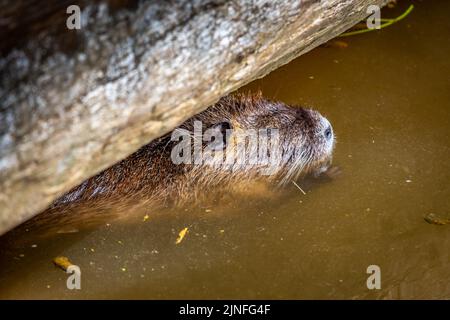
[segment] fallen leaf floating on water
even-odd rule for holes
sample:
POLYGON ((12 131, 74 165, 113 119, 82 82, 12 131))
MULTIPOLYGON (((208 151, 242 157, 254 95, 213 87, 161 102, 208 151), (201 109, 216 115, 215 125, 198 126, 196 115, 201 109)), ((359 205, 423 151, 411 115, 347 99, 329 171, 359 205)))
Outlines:
POLYGON ((183 240, 186 235, 188 231, 188 228, 187 227, 183 229, 179 232, 179 234, 175 244, 179 244, 183 240))
POLYGON ((450 224, 450 218, 442 217, 438 216, 433 213, 427 214, 424 218, 425 221, 431 224, 438 225, 446 225, 450 224))
POLYGON ((66 271, 69 266, 73 265, 67 257, 61 256, 59 256, 53 259, 53 263, 58 267, 66 271))

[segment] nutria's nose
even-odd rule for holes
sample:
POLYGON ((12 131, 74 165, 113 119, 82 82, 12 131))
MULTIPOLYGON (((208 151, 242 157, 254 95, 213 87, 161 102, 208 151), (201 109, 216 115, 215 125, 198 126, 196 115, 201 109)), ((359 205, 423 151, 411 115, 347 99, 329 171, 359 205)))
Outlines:
POLYGON ((327 140, 331 140, 333 137, 333 132, 332 128, 330 124, 329 123, 324 132, 324 135, 327 140))

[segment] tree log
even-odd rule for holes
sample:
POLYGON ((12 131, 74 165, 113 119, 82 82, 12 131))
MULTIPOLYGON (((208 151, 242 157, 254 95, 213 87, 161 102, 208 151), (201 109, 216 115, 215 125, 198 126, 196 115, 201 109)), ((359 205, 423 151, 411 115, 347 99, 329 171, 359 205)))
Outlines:
POLYGON ((367 16, 366 9, 369 4, 384 5, 388 0, 295 0, 273 1, 258 0, 132 1, 56 1, 0 1, 0 184, 0 235, 43 210, 56 198, 81 182, 125 157, 153 139, 164 134, 194 114, 201 111, 224 95, 284 64, 341 33, 367 16), (69 30, 66 26, 66 7, 74 3, 81 7, 81 30, 69 30))

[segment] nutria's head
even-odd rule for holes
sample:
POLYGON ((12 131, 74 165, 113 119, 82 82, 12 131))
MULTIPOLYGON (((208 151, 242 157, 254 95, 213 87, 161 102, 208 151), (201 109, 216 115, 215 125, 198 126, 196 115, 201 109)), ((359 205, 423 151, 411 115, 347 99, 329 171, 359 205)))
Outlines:
POLYGON ((296 179, 300 176, 310 173, 318 174, 326 170, 330 166, 335 140, 334 134, 330 122, 316 111, 309 109, 289 106, 283 103, 271 101, 263 98, 259 95, 231 95, 223 98, 217 103, 186 122, 179 128, 187 131, 193 140, 202 140, 200 148, 204 151, 200 156, 194 152, 191 169, 197 178, 207 175, 216 179, 248 179, 263 176, 282 185, 296 179), (193 134, 196 123, 201 125, 200 137, 193 134), (245 152, 241 147, 245 145, 245 152))

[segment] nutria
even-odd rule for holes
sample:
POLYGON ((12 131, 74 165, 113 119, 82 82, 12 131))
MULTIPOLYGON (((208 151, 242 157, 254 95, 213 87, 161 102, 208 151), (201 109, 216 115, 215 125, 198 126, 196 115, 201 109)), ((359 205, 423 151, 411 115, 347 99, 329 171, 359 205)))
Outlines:
MULTIPOLYGON (((260 94, 239 94, 226 96, 204 111, 187 120, 175 130, 149 143, 128 157, 86 181, 55 201, 46 213, 57 213, 61 217, 70 208, 83 206, 99 208, 108 203, 137 199, 149 202, 154 206, 184 203, 210 197, 213 189, 221 191, 235 189, 252 182, 263 181, 276 187, 284 185, 306 174, 317 174, 326 170, 330 164, 335 140, 332 128, 328 120, 314 110, 291 106, 263 98, 260 94), (213 154, 220 157, 208 163, 203 162, 194 155, 189 162, 175 163, 174 152, 181 142, 174 138, 174 132, 185 133, 195 141, 194 127, 196 123, 201 123, 203 135, 209 130, 218 134, 214 138, 207 141, 211 142, 213 154), (240 154, 245 161, 228 162, 215 160, 226 158, 229 153, 239 154, 235 138, 242 132, 253 132, 264 128, 270 129, 267 135, 271 146, 275 146, 275 129, 278 130, 278 143, 274 149, 267 149, 262 156, 276 156, 277 161, 270 172, 264 172, 264 164, 257 161, 258 150, 250 148, 248 153, 240 154)), ((201 150, 206 150, 207 145, 201 136, 201 150)), ((189 146, 189 152, 195 147, 189 146)), ((250 146, 248 140, 245 145, 250 146)))

